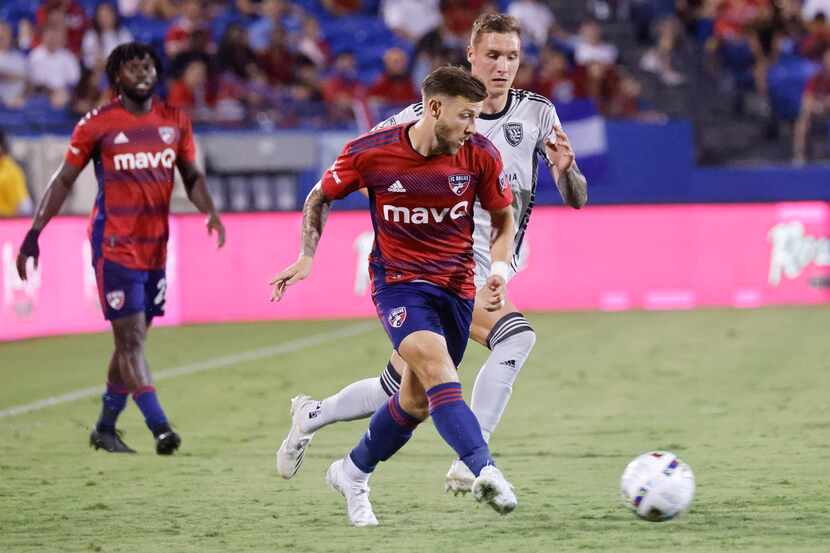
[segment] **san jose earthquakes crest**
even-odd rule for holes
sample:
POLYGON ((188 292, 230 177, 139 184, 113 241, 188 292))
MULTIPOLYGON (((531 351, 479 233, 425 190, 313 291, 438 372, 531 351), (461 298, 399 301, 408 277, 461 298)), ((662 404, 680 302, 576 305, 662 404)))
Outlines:
POLYGON ((521 142, 523 138, 523 126, 521 122, 509 122, 504 125, 503 128, 506 141, 512 146, 517 147, 521 142))
POLYGON ((406 319, 407 314, 406 307, 399 307, 390 311, 388 318, 389 324, 394 328, 400 328, 404 323, 406 319))

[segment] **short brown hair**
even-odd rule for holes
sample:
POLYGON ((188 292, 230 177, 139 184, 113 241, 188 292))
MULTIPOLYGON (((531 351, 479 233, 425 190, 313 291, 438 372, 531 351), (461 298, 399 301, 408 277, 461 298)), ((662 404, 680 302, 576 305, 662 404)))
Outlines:
POLYGON ((454 66, 443 66, 432 71, 424 80, 422 86, 422 96, 425 100, 436 95, 444 95, 452 97, 462 97, 475 102, 483 101, 487 96, 487 91, 483 82, 462 68, 454 66))
POLYGON ((514 16, 497 13, 484 13, 477 18, 473 24, 470 40, 470 45, 475 45, 482 34, 493 33, 514 33, 521 37, 521 27, 519 22, 514 16))

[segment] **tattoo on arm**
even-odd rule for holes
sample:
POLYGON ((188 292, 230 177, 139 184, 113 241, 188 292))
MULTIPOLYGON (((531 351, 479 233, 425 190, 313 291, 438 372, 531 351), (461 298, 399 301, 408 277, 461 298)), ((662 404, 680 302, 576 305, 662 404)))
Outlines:
POLYGON ((303 209, 302 236, 302 254, 313 258, 319 242, 331 207, 331 201, 326 198, 323 193, 321 188, 318 183, 312 190, 306 199, 303 209))
POLYGON ((557 179, 556 183, 563 201, 570 206, 579 209, 587 203, 587 180, 580 170, 575 160, 569 169, 557 179))

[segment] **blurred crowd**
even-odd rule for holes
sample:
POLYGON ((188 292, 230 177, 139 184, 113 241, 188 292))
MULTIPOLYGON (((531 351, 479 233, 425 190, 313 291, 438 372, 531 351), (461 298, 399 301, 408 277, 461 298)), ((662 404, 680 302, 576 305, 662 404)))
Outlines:
POLYGON ((811 124, 827 116, 830 105, 830 0, 490 0, 42 0, 5 0, 0 11, 0 103, 5 111, 39 107, 79 115, 109 98, 104 68, 107 55, 118 44, 135 39, 153 43, 165 63, 161 92, 172 103, 190 111, 195 122, 229 125, 254 123, 274 127, 364 127, 419 97, 418 84, 432 68, 445 63, 463 64, 471 23, 483 11, 505 11, 519 18, 524 31, 524 59, 514 84, 549 97, 556 103, 588 98, 608 117, 660 120, 666 118, 644 99, 642 74, 654 76, 669 94, 696 78, 695 67, 739 95, 741 109, 767 117, 779 108, 769 73, 783 59, 805 64, 794 100, 794 157, 805 160, 811 124), (625 60, 621 46, 605 38, 604 31, 611 22, 628 24, 637 48, 637 61, 625 60), (568 28, 560 23, 555 10, 578 4, 585 17, 568 28))

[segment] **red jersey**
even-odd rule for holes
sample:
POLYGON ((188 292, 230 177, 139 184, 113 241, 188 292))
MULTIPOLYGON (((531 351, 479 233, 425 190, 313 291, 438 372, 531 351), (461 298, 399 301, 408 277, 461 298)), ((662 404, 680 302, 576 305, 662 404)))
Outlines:
POLYGON ((190 120, 182 111, 154 99, 151 112, 136 115, 126 110, 118 98, 82 117, 75 128, 65 158, 67 163, 81 169, 92 159, 98 184, 98 193, 91 217, 89 233, 94 255, 136 270, 164 269, 166 261, 166 247, 168 236, 168 216, 177 158, 192 162, 196 157, 190 120))
POLYGON ((375 236, 374 247, 369 259, 374 291, 386 284, 423 280, 440 286, 469 300, 475 297, 473 245, 473 205, 477 198, 485 210, 496 210, 512 205, 512 192, 502 174, 502 164, 499 152, 486 138, 478 134, 473 135, 455 155, 440 155, 424 157, 413 149, 408 135, 409 123, 364 135, 347 144, 333 165, 322 177, 322 191, 328 199, 339 199, 360 188, 368 188, 375 236))
POLYGON ((810 94, 821 101, 830 97, 830 72, 820 71, 808 80, 805 87, 805 92, 810 94))

